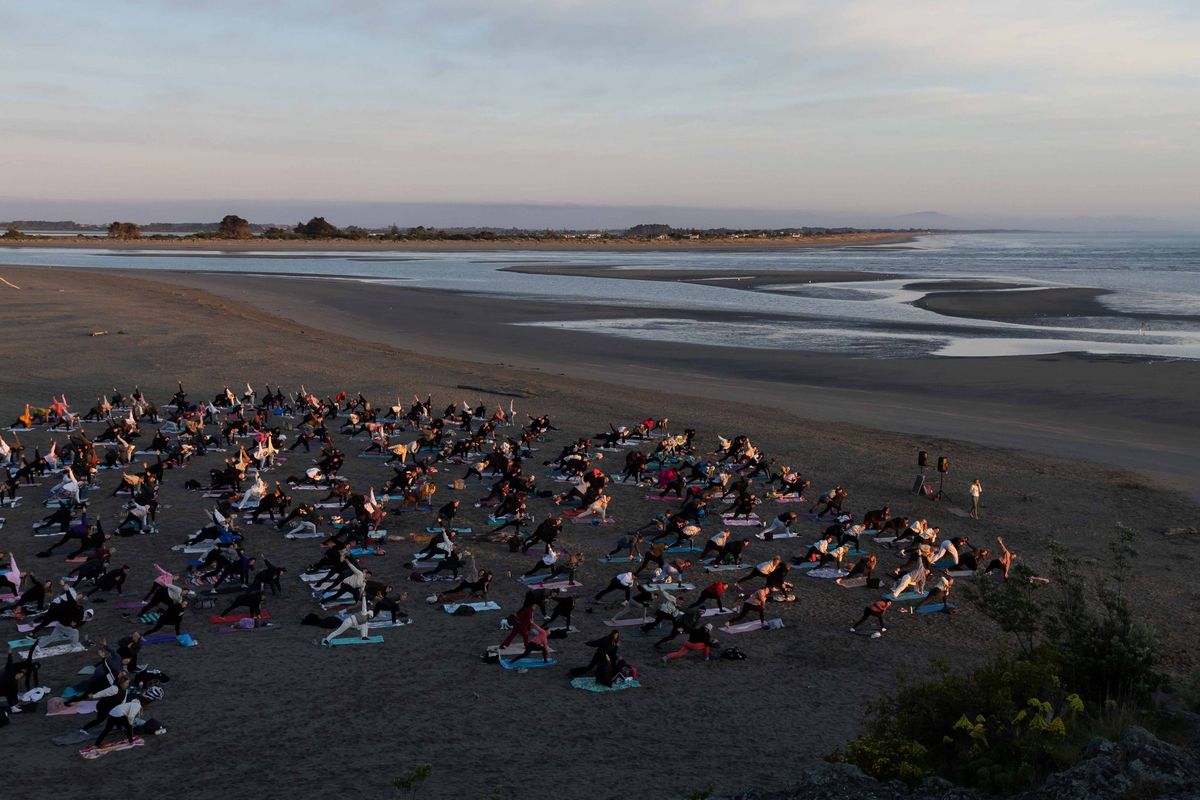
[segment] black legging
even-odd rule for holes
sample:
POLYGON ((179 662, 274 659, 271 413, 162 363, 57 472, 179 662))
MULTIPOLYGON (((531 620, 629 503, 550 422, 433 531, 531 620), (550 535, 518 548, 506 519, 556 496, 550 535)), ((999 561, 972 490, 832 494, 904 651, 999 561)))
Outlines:
POLYGON ((686 607, 690 609, 701 605, 706 601, 710 599, 717 601, 718 609, 722 611, 726 610, 723 605, 722 598, 713 587, 707 587, 701 591, 699 596, 694 602, 686 607))
POLYGON ((132 724, 126 716, 122 715, 114 717, 110 715, 105 719, 105 726, 95 741, 95 746, 100 747, 103 741, 114 728, 123 727, 126 733, 126 737, 128 742, 132 743, 134 738, 134 732, 132 724))
POLYGON ((262 599, 262 595, 258 593, 239 594, 230 606, 218 616, 224 617, 228 616, 232 610, 242 607, 246 607, 252 616, 257 617, 261 614, 262 599))
POLYGON ((600 601, 604 596, 613 591, 623 591, 627 603, 631 598, 632 587, 626 586, 619 581, 617 577, 613 577, 607 587, 597 593, 594 597, 595 601, 600 601))
POLYGON ((544 620, 543 626, 547 626, 555 620, 560 618, 564 620, 566 629, 570 630, 572 616, 574 608, 575 598, 567 596, 558 600, 550 616, 544 620))
POLYGON ((765 605, 757 605, 749 603, 743 603, 741 610, 729 621, 729 625, 735 624, 750 614, 756 612, 759 618, 760 624, 765 624, 765 605))
POLYGON ((153 627, 146 631, 144 636, 148 636, 160 630, 168 624, 172 624, 177 638, 181 634, 182 612, 169 610, 160 615, 153 627))

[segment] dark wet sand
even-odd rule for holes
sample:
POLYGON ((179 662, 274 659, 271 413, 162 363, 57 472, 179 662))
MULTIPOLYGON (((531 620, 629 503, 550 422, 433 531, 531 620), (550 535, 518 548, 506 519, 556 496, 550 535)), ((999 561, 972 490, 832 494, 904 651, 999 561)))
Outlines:
MULTIPOLYGON (((224 383, 306 385, 321 393, 360 389, 381 400, 433 392, 435 405, 478 398, 456 385, 528 387, 537 398, 516 401, 518 412, 551 413, 561 429, 537 456, 612 422, 667 415, 676 427, 694 426, 706 450, 721 436, 743 432, 823 486, 846 485, 855 512, 891 503, 894 512, 922 516, 984 544, 1000 533, 1033 566, 1046 564, 1048 539, 1064 540, 1085 566, 1104 557, 1107 532, 1118 518, 1141 533, 1141 553, 1125 585, 1139 608, 1162 628, 1171 670, 1196 666, 1193 575, 1194 537, 1163 538, 1161 528, 1196 524, 1200 509, 1178 493, 1164 491, 1121 469, 952 441, 949 431, 993 433, 1015 446, 1036 436, 1103 445, 1082 419, 1141 404, 1195 379, 1195 373, 1153 365, 1071 359, 993 360, 942 365, 956 388, 916 395, 916 381, 938 379, 919 364, 772 359, 674 346, 643 350, 642 344, 481 323, 487 313, 516 316, 511 304, 446 293, 324 282, 227 276, 10 269, 2 273, 24 288, 0 293, 0 410, 14 417, 23 403, 64 391, 77 407, 116 384, 163 400, 179 378, 197 398, 216 393, 224 383), (916 448, 951 454, 950 501, 939 506, 908 494, 916 448), (1060 408, 1063 424, 1024 412, 1021 394, 1055 373, 1076 384, 1072 416, 1069 395, 1037 394, 1037 403, 1060 408), (966 485, 976 476, 985 484, 983 521, 963 519, 966 485), (884 429, 930 416, 942 435, 916 437, 884 429), (990 417, 988 386, 1008 410, 990 417), (1112 396, 1097 392, 1096 374, 1110 378, 1112 396)), ((391 796, 391 780, 418 763, 433 763, 434 774, 420 798, 538 797, 636 800, 683 796, 710 783, 720 795, 788 787, 790 772, 855 735, 864 704, 904 674, 924 672, 934 656, 961 670, 996 645, 996 628, 968 608, 952 618, 893 618, 881 642, 851 636, 845 628, 875 595, 797 576, 798 603, 771 607, 787 626, 779 632, 722 637, 750 655, 745 662, 657 664, 648 640, 625 636, 624 655, 641 667, 645 688, 617 695, 589 695, 566 688, 562 667, 519 674, 480 664, 475 655, 499 638, 496 615, 453 619, 421 602, 424 587, 407 582, 404 543, 367 562, 375 574, 411 593, 412 627, 386 632, 384 645, 326 652, 310 644, 317 632, 295 623, 311 606, 293 572, 320 555, 314 542, 286 542, 268 529, 251 530, 251 548, 292 569, 282 598, 267 601, 279 630, 221 636, 199 615, 188 621, 200 648, 147 647, 145 658, 173 675, 165 701, 152 711, 170 730, 138 750, 87 762, 48 739, 80 724, 78 718, 21 717, 3 732, 12 797, 31 797, 52 785, 58 798, 256 797, 391 796), (786 733, 747 744, 746 725, 764 708, 786 733)), ((119 541, 119 558, 133 566, 132 588, 145 591, 154 561, 179 569, 183 558, 167 549, 198 525, 208 502, 180 488, 222 458, 215 453, 166 479, 161 535, 119 541)), ((594 562, 621 530, 668 507, 643 500, 641 489, 616 487, 613 512, 623 524, 598 530, 568 524, 565 543, 592 556, 579 577, 592 593, 620 568, 594 562)), ((46 543, 27 534, 42 510, 29 501, 6 515, 5 544, 25 566, 51 576, 67 571, 61 560, 33 557, 46 543)), ((511 609, 523 591, 507 576, 531 562, 496 545, 470 544, 478 564, 499 570, 495 599, 511 609)), ((593 614, 576 614, 581 633, 560 646, 564 666, 585 663, 591 651, 581 641, 606 631, 593 614)), ((804 521, 802 539, 751 545, 751 560, 800 552, 821 526, 804 521)), ((41 681, 59 690, 88 659, 67 655, 46 661, 41 681)), ((346 473, 356 486, 377 485, 387 473, 373 460, 349 458, 346 473)), ((89 635, 117 638, 135 627, 103 608, 89 635)), ((112 523, 120 505, 101 491, 90 513, 112 523)), ((405 533, 425 527, 430 517, 389 519, 389 529, 405 533)), ((308 459, 297 452, 274 477, 303 469, 308 459)), ((23 434, 26 444, 46 446, 47 433, 23 434)), ((468 508, 465 521, 481 530, 482 512, 468 508)), ((539 499, 531 509, 540 517, 554 507, 539 499)), ((1110 436, 1138 437, 1139 430, 1115 428, 1110 436)), ((461 495, 468 504, 483 493, 474 487, 461 495)), ((337 439, 349 453, 362 444, 337 439)))
POLYGON ((1100 302, 1100 298, 1112 293, 1108 290, 1091 288, 1045 288, 1017 291, 934 291, 913 303, 918 307, 948 316, 1001 321, 1019 321, 1043 318, 1090 317, 1113 317, 1142 320, 1200 322, 1200 317, 1192 315, 1160 314, 1148 312, 1131 313, 1114 309, 1100 302))

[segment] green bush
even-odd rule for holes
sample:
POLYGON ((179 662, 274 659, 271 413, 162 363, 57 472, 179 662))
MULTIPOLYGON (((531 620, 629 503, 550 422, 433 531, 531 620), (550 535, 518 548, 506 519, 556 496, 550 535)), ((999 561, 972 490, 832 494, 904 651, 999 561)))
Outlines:
MULTIPOLYGON (((899 779, 911 785, 932 774, 990 793, 1010 794, 1036 786, 1047 774, 1075 763, 1088 738, 1107 729, 1116 720, 1134 716, 1161 680, 1155 670, 1160 654, 1153 630, 1133 617, 1120 583, 1134 555, 1132 532, 1120 527, 1112 546, 1112 571, 1091 587, 1074 572, 1074 564, 1061 546, 1052 546, 1053 578, 1048 586, 1030 581, 1033 572, 1022 566, 1003 584, 980 577, 964 592, 980 611, 1011 636, 1015 645, 966 674, 955 674, 939 662, 934 680, 906 684, 870 706, 865 734, 829 756, 833 760, 851 763, 880 780, 899 779)), ((1200 679, 1195 695, 1200 701, 1200 679)))

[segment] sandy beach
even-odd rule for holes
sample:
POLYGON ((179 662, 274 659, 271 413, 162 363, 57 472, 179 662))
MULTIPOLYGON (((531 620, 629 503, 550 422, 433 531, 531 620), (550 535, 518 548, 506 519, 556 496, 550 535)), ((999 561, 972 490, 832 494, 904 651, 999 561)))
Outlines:
MULTIPOLYGON (((382 402, 432 393, 435 407, 482 396, 457 386, 520 387, 534 396, 516 401, 518 412, 550 413, 561 431, 539 447, 547 457, 575 438, 653 415, 696 430, 705 451, 721 436, 746 433, 780 461, 798 466, 820 490, 844 484, 856 513, 889 504, 983 544, 999 533, 1032 565, 1045 564, 1049 539, 1063 540, 1086 566, 1104 558, 1110 528, 1117 519, 1139 531, 1141 554, 1126 588, 1164 637, 1170 669, 1196 666, 1195 587, 1187 564, 1196 557, 1197 537, 1163 537, 1164 529, 1198 522, 1195 410, 1196 365, 1079 357, 857 361, 832 356, 638 342, 507 324, 569 315, 630 314, 630 309, 489 300, 462 293, 264 276, 4 268, 0 274, 21 289, 0 288, 0 412, 9 416, 64 391, 78 409, 115 385, 165 402, 179 380, 197 398, 249 383, 364 392, 382 402), (938 505, 910 494, 918 448, 952 455, 948 502, 938 505), (985 485, 983 520, 965 519, 966 487, 976 477, 985 485)), ((977 613, 893 619, 888 637, 874 642, 845 630, 874 595, 796 576, 797 603, 773 606, 785 629, 721 638, 748 653, 747 661, 659 665, 649 639, 628 636, 621 652, 641 669, 644 689, 596 696, 568 688, 564 671, 591 656, 583 642, 606 631, 596 614, 576 613, 580 634, 556 646, 561 666, 520 674, 480 663, 477 655, 500 639, 497 614, 455 619, 421 601, 428 588, 408 581, 407 543, 394 543, 370 567, 409 595, 414 625, 387 633, 384 645, 327 652, 311 644, 318 632, 296 624, 312 605, 295 573, 320 555, 313 542, 286 542, 272 529, 252 528, 252 548, 289 567, 284 596, 267 601, 278 629, 222 636, 198 614, 189 621, 200 648, 147 647, 145 658, 175 676, 157 714, 170 731, 139 750, 87 763, 49 740, 78 722, 72 717, 17 719, 5 734, 15 798, 53 787, 57 798, 93 797, 98 774, 108 797, 201 797, 345 794, 348 779, 363 797, 389 797, 391 780, 420 762, 434 765, 421 797, 657 798, 682 796, 710 784, 719 793, 787 788, 790 772, 855 735, 865 704, 903 675, 922 674, 935 656, 953 667, 969 664, 995 645, 997 630, 977 613), (762 737, 749 731, 765 713, 784 733, 762 737), (667 757, 658 745, 666 735, 683 745, 667 757)), ((222 458, 214 453, 166 480, 163 532, 119 542, 119 559, 133 565, 132 589, 146 590, 153 561, 183 566, 169 548, 197 526, 208 502, 181 488, 222 458)), ((589 596, 618 570, 595 562, 621 531, 665 510, 634 487, 615 488, 613 527, 566 526, 566 543, 590 556, 579 578, 589 596)), ((28 536, 41 486, 20 507, 5 510, 4 545, 40 575, 67 571, 60 558, 35 559, 45 541, 28 536)), ((476 563, 497 570, 495 599, 510 610, 522 595, 514 580, 531 562, 496 545, 472 543, 476 563)), ((823 526, 802 521, 800 539, 752 543, 749 561, 799 554, 823 526)), ((41 682, 60 689, 87 659, 70 655, 45 662, 41 682)), ((387 473, 373 460, 351 458, 344 473, 356 485, 378 484, 387 473)), ((89 632, 95 638, 124 636, 131 624, 104 610, 89 632)), ((389 518, 389 531, 421 530, 430 516, 389 518)), ((102 499, 89 512, 107 522, 117 516, 120 499, 102 499)), ((297 451, 272 477, 304 470, 308 458, 297 451)), ((460 495, 467 506, 484 492, 440 489, 438 500, 460 495)), ((468 509, 466 519, 477 532, 486 526, 482 510, 468 509)), ((27 446, 49 443, 49 433, 21 434, 27 446)), ((554 508, 542 499, 532 507, 538 517, 554 508)))

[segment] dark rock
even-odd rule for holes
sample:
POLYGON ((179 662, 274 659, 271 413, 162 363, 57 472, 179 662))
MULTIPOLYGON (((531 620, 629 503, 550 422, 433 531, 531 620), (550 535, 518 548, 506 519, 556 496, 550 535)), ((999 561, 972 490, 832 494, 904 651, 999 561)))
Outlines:
MULTIPOLYGON (((1190 752, 1161 741, 1143 728, 1131 727, 1122 735, 1119 743, 1095 737, 1084 748, 1084 760, 1068 769, 1052 775, 1038 789, 1015 796, 1011 800, 1168 800, 1200 800, 1200 761, 1190 752)), ((885 784, 866 775, 852 764, 824 763, 802 770, 794 788, 782 793, 738 795, 738 800, 906 800, 989 800, 989 796, 953 784, 939 777, 927 778, 911 791, 898 780, 885 784)))
POLYGON ((1134 783, 1148 786, 1161 787, 1163 793, 1185 790, 1192 792, 1192 797, 1200 797, 1200 765, 1194 756, 1179 748, 1158 739, 1145 729, 1135 726, 1126 730, 1122 736, 1120 744, 1124 757, 1126 773, 1134 783))
POLYGON ((1039 789, 1021 795, 1022 800, 1119 800, 1132 785, 1131 781, 1121 773, 1121 767, 1117 759, 1110 755, 1098 755, 1083 761, 1064 771, 1051 775, 1039 789))

